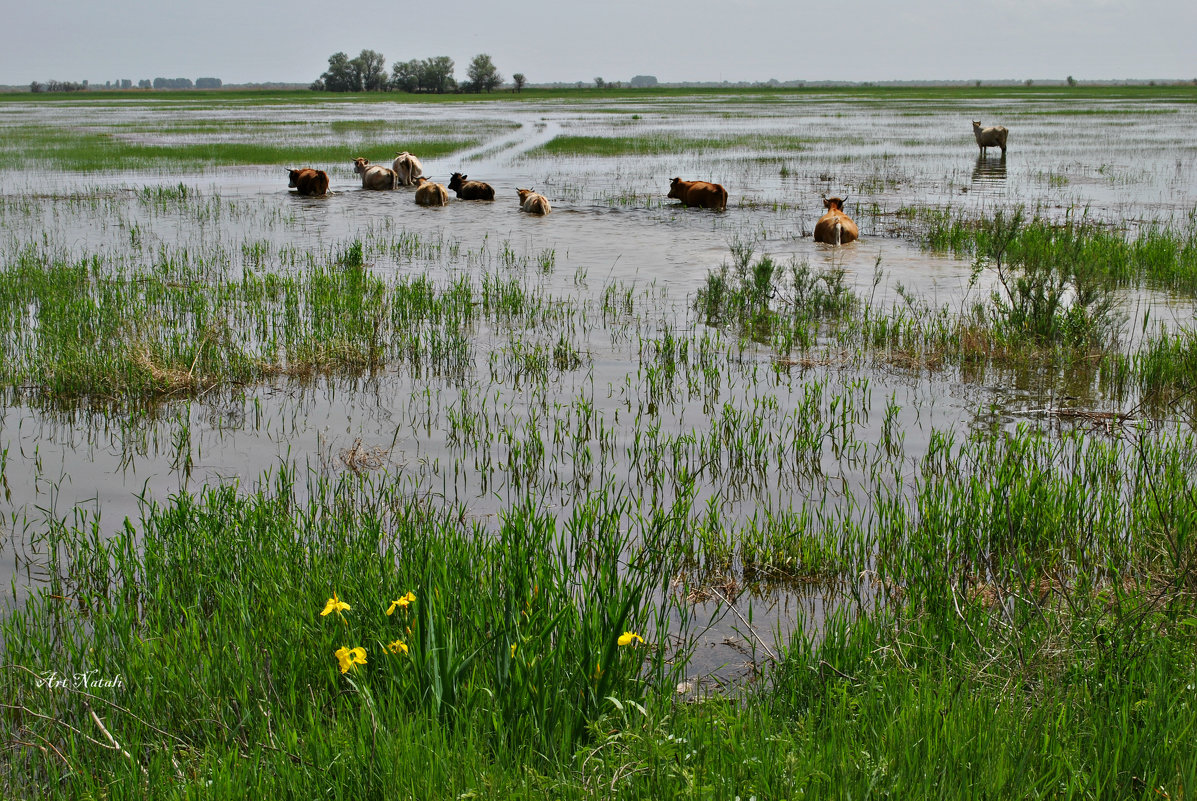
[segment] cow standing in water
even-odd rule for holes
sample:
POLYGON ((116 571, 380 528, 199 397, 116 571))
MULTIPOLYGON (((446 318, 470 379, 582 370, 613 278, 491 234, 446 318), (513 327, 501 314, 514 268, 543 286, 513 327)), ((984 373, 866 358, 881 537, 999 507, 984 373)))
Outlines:
POLYGON ((521 210, 528 213, 538 215, 546 215, 551 213, 551 205, 545 196, 530 189, 523 189, 517 188, 517 193, 519 197, 520 201, 521 210))
POLYGON ((361 176, 363 189, 382 190, 394 190, 398 184, 398 177, 392 169, 378 165, 371 165, 367 159, 359 157, 354 160, 354 171, 361 176))
POLYGON ((328 193, 329 179, 325 171, 308 168, 295 169, 287 167, 289 174, 289 188, 296 188, 299 195, 310 196, 320 196, 328 193))
POLYGON ((675 177, 671 182, 668 198, 677 199, 687 206, 692 207, 696 206, 721 211, 726 209, 728 192, 721 185, 702 181, 685 181, 675 177))
POLYGON ((816 223, 814 231, 814 241, 832 245, 844 244, 857 240, 859 236, 859 228, 843 210, 845 200, 837 197, 829 198, 824 197, 823 202, 827 211, 816 223))
POLYGON ((987 156, 987 148, 993 146, 1000 147, 1003 159, 1006 155, 1008 131, 1005 127, 995 126, 982 128, 980 121, 972 121, 974 135, 982 156, 987 156))
POLYGON ((416 188, 415 197, 415 203, 424 206, 448 206, 447 190, 444 186, 421 176, 415 179, 416 188))
POLYGON ((406 151, 397 153, 391 169, 396 173, 398 184, 402 186, 416 185, 418 179, 423 173, 422 163, 415 156, 406 151))
POLYGON ((494 188, 484 182, 468 180, 468 176, 455 172, 451 176, 447 189, 454 191, 459 199, 474 200, 486 200, 493 201, 495 197, 494 188))

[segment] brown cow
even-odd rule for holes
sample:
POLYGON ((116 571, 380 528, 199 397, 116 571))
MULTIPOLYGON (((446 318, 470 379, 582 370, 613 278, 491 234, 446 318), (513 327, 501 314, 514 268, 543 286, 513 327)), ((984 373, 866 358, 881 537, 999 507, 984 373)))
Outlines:
POLYGON ((398 184, 397 174, 390 168, 377 165, 371 165, 367 159, 359 157, 354 160, 354 171, 362 176, 362 189, 391 190, 396 188, 398 184))
POLYGON ((837 197, 829 198, 824 197, 823 202, 827 212, 815 223, 814 238, 816 242, 837 245, 848 243, 859 239, 859 231, 858 227, 843 210, 845 200, 837 197))
POLYGON ((459 199, 495 200, 495 193, 493 187, 483 182, 468 180, 468 176, 454 172, 448 184, 448 189, 453 190, 459 199))
POLYGON ((668 198, 681 200, 683 204, 689 207, 695 206, 717 210, 724 210, 726 206, 728 193, 721 185, 702 181, 685 181, 675 177, 671 182, 668 198))
POLYGON ((530 214, 545 215, 551 213, 551 207, 546 197, 530 189, 521 189, 517 188, 517 193, 520 199, 521 210, 530 214))
POLYGON ((420 205, 427 206, 448 206, 448 196, 446 188, 441 184, 433 182, 427 178, 421 176, 415 179, 416 188, 415 195, 415 202, 420 205))
POLYGON ((328 193, 329 179, 325 171, 308 168, 295 169, 287 167, 289 174, 289 188, 296 188, 299 195, 310 196, 319 196, 328 193))

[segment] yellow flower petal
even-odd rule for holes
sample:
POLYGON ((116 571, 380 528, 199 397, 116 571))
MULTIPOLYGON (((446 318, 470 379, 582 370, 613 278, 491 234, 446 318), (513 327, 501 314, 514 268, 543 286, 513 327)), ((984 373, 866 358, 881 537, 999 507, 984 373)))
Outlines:
POLYGON ((512 658, 513 658, 516 652, 517 646, 515 643, 512 643, 510 647, 510 654, 512 658))
POLYGON ((635 639, 642 643, 645 640, 638 634, 626 630, 617 640, 617 644, 620 646, 626 646, 632 644, 635 639))
POLYGON ((351 609, 351 606, 339 600, 334 591, 333 597, 327 600, 325 607, 321 613, 321 616, 325 616, 336 611, 339 615, 342 611, 351 609))
POLYGON ((348 648, 342 647, 335 652, 335 657, 337 658, 341 673, 346 673, 350 668, 352 664, 350 657, 350 652, 348 648))
POLYGON ((402 653, 407 655, 409 652, 408 646, 400 640, 397 639, 387 646, 391 653, 396 654, 402 653))
POLYGON ((410 591, 395 601, 392 601, 386 613, 388 616, 392 615, 396 608, 406 608, 407 607, 416 600, 416 596, 410 591))
POLYGON ((349 658, 354 662, 358 664, 366 664, 367 662, 365 649, 361 647, 355 647, 349 651, 349 658))

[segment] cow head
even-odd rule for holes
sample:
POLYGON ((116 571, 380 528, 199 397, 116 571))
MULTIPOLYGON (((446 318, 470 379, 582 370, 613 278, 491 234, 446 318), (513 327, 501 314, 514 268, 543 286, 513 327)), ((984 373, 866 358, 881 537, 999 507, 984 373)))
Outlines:
POLYGON ((837 197, 828 198, 824 195, 823 202, 824 206, 829 210, 837 210, 842 212, 846 198, 842 199, 837 197))
POLYGON ((456 172, 452 174, 452 175, 448 184, 448 188, 454 190, 460 189, 467 178, 467 176, 456 172))
POLYGON ((682 190, 683 192, 682 180, 678 177, 674 177, 671 182, 669 192, 667 195, 668 198, 678 199, 682 199, 682 190))
POLYGON ((289 187, 293 188, 297 187, 297 182, 300 172, 298 169, 290 168, 285 168, 289 174, 289 187))

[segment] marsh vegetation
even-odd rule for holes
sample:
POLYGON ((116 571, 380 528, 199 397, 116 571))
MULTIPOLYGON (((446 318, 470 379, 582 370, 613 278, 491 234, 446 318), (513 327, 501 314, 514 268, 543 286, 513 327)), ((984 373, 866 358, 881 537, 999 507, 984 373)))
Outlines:
POLYGON ((114 798, 350 795, 477 798, 1115 797, 1188 798, 1197 786, 1197 604, 1197 327, 1197 163, 1191 90, 606 93, 447 103, 256 96, 168 101, 0 100, 0 349, 0 470, 7 605, 0 623, 0 785, 5 796, 114 798), (408 192, 362 192, 349 164, 410 148, 439 180, 458 170, 494 183, 502 201, 419 208, 408 192), (822 193, 845 195, 862 240, 837 249, 810 240, 822 193), (682 208, 664 197, 676 175, 720 182, 731 193, 726 212, 682 208), (334 192, 318 199, 288 195, 280 164, 328 169, 334 192), (969 121, 978 117, 1010 128, 1008 156, 978 159, 969 121), (550 218, 518 214, 514 186, 534 186, 554 204, 550 218), (1111 131, 1102 150, 1060 134, 1079 115, 1111 131))

